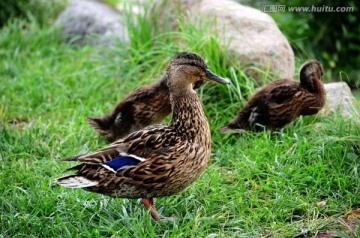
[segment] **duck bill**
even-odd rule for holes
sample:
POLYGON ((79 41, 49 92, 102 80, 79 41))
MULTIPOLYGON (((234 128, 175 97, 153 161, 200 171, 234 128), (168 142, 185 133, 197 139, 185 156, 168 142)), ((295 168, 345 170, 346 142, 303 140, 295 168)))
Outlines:
POLYGON ((227 79, 222 78, 218 76, 212 72, 208 69, 206 71, 206 75, 207 79, 215 82, 226 84, 230 84, 230 81, 227 79))

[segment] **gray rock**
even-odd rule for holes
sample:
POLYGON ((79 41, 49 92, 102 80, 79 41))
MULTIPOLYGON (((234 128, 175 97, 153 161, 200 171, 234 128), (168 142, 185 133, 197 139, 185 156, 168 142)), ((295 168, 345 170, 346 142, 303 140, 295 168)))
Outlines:
POLYGON ((158 18, 160 22, 166 22, 170 21, 170 26, 174 29, 178 20, 175 14, 177 10, 185 14, 190 12, 190 20, 201 29, 206 24, 207 30, 214 31, 218 37, 220 43, 238 56, 239 62, 247 74, 256 78, 257 76, 255 68, 259 68, 265 71, 269 68, 271 73, 276 79, 283 78, 293 79, 294 73, 295 63, 293 51, 287 39, 281 32, 274 21, 269 15, 258 10, 229 0, 176 0, 172 1, 164 0, 156 0, 154 9, 166 9, 167 16, 165 16, 165 11, 161 11, 158 18), (211 22, 210 29, 208 23, 211 22))
POLYGON ((102 3, 90 0, 71 0, 68 6, 58 17, 55 24, 62 28, 62 34, 68 42, 76 42, 82 44, 103 45, 110 46, 114 45, 118 41, 126 43, 129 41, 128 36, 127 29, 122 18, 121 13, 102 3))
POLYGON ((346 83, 342 82, 338 82, 334 83, 328 83, 324 85, 326 92, 326 103, 324 109, 325 113, 330 112, 334 112, 338 110, 340 114, 344 117, 348 118, 350 117, 357 122, 360 123, 360 112, 349 87, 346 83))

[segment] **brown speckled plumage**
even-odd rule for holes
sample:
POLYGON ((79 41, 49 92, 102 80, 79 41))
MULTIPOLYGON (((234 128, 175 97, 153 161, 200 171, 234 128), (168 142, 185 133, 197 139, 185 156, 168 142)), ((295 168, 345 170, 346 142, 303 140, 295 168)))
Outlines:
POLYGON ((169 125, 153 125, 132 133, 125 138, 121 139, 98 151, 83 155, 66 158, 63 160, 83 162, 69 170, 77 170, 76 174, 63 177, 56 180, 58 184, 68 187, 82 188, 89 191, 105 194, 109 196, 128 198, 142 198, 143 203, 151 212, 153 219, 159 220, 153 202, 153 198, 172 195, 184 189, 197 179, 209 162, 211 138, 209 126, 198 97, 193 88, 194 83, 201 80, 213 80, 223 83, 227 82, 213 74, 207 68, 202 58, 196 54, 183 52, 174 56, 167 69, 168 83, 173 116, 169 125), (127 160, 137 160, 137 164, 126 165, 115 170, 113 162, 118 161, 119 156, 127 160))
POLYGON ((235 119, 221 128, 223 133, 239 129, 250 130, 263 130, 264 127, 268 129, 278 129, 282 128, 300 115, 311 115, 315 114, 324 106, 325 100, 325 90, 322 83, 322 79, 323 69, 321 64, 314 60, 305 62, 300 70, 300 82, 289 80, 280 80, 270 83, 262 88, 253 95, 243 109, 239 111, 235 119))
MULTIPOLYGON (((136 131, 153 124, 160 123, 165 117, 171 113, 171 109, 169 89, 167 85, 168 77, 166 73, 160 80, 150 85, 143 86, 135 90, 120 102, 119 102, 111 113, 98 118, 88 117, 88 122, 100 135, 110 142, 120 139, 134 131, 136 131)), ((203 83, 202 79, 194 84, 194 88, 200 87, 203 83)))

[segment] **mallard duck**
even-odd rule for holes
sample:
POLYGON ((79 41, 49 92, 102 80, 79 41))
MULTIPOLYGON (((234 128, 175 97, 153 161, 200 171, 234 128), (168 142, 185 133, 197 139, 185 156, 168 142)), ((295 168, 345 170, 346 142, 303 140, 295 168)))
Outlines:
POLYGON ((325 100, 325 90, 322 81, 323 68, 321 64, 314 60, 306 61, 301 67, 300 72, 300 83, 292 80, 280 80, 270 83, 262 88, 253 95, 243 109, 239 111, 235 119, 221 128, 223 133, 239 129, 260 131, 265 128, 270 129, 278 129, 282 128, 300 115, 311 115, 315 114, 324 106, 325 100))
POLYGON ((123 139, 118 140, 106 147, 92 153, 75 156, 61 159, 65 161, 78 161, 80 164, 67 170, 76 170, 75 174, 56 179, 56 183, 66 187, 83 189, 115 197, 136 199, 141 198, 144 206, 149 209, 153 219, 157 221, 161 218, 156 212, 153 198, 172 195, 184 189, 197 179, 206 167, 209 161, 211 140, 209 125, 196 92, 193 89, 193 84, 202 80, 207 80, 222 83, 228 83, 228 81, 217 76, 208 69, 203 59, 198 54, 182 52, 175 55, 170 62, 166 71, 172 111, 172 121, 167 125, 153 125, 132 133, 123 139))
MULTIPOLYGON (((160 80, 150 85, 146 85, 135 90, 120 102, 119 102, 111 113, 98 118, 88 117, 89 124, 103 137, 110 142, 112 142, 125 136, 134 131, 136 131, 153 124, 160 123, 165 117, 171 113, 171 109, 169 89, 167 85, 168 76, 166 73, 160 80)), ((204 82, 202 79, 194 84, 194 88, 200 87, 204 82)))

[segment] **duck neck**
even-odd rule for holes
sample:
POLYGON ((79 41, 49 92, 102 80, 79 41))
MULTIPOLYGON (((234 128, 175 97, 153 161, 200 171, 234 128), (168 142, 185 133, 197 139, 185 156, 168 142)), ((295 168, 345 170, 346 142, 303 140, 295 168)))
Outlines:
POLYGON ((315 92, 316 93, 322 96, 325 94, 325 89, 322 82, 319 80, 315 80, 313 81, 315 92))
POLYGON ((316 94, 321 94, 325 92, 324 89, 322 82, 316 76, 312 75, 311 75, 307 77, 304 76, 300 77, 300 85, 304 88, 308 90, 310 92, 316 94))
POLYGON ((316 94, 317 100, 317 107, 322 108, 325 104, 326 96, 326 92, 323 83, 319 80, 314 80, 315 96, 316 94))
POLYGON ((172 112, 173 114, 171 124, 182 137, 186 137, 189 141, 189 139, 195 140, 199 135, 205 135, 207 140, 210 140, 210 131, 207 119, 203 110, 199 99, 195 91, 191 88, 180 94, 175 94, 171 93, 170 99, 172 107, 172 112))

